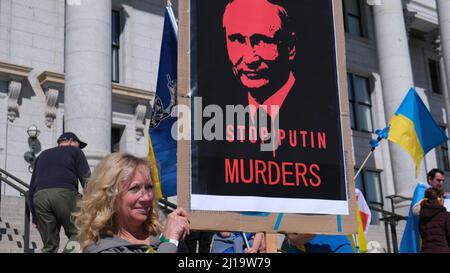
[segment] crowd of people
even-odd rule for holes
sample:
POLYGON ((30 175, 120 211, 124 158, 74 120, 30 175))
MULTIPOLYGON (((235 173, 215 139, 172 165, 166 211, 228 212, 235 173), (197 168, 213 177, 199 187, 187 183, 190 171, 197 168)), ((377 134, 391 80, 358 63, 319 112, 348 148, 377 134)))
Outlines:
POLYGON ((427 173, 427 183, 419 182, 415 189, 405 230, 400 243, 400 253, 450 253, 450 214, 444 205, 445 196, 444 191, 445 174, 441 169, 434 168, 427 173))
MULTIPOLYGON (((58 146, 45 151, 37 158, 30 184, 29 201, 33 225, 40 233, 43 244, 42 252, 57 252, 60 246, 59 230, 63 227, 73 251, 92 253, 140 253, 147 252, 170 253, 266 253, 265 233, 195 231, 191 232, 189 225, 189 216, 183 208, 177 208, 162 221, 158 207, 151 170, 146 160, 126 153, 113 153, 104 158, 95 168, 91 174, 86 158, 82 150, 87 145, 74 134, 69 132, 61 135, 58 139, 58 146), (78 182, 83 187, 83 196, 78 192, 78 182)), ((420 201, 411 204, 412 212, 418 221, 417 225, 422 241, 420 252, 450 252, 450 213, 445 208, 443 186, 446 174, 438 169, 433 169, 428 174, 428 183, 420 201)), ((352 253, 356 250, 350 236, 301 234, 288 234, 282 248, 286 252, 339 252, 352 253)))
POLYGON ((67 132, 58 137, 58 146, 44 151, 37 159, 30 184, 29 205, 31 209, 33 226, 39 230, 43 243, 42 252, 57 252, 60 246, 59 230, 63 227, 73 250, 89 253, 133 253, 152 252, 165 253, 188 252, 218 252, 251 253, 264 251, 263 234, 246 234, 222 232, 215 234, 211 232, 190 232, 187 212, 180 208, 167 215, 167 219, 162 223, 157 204, 151 170, 146 160, 126 153, 113 153, 103 159, 95 168, 91 174, 86 158, 82 150, 87 144, 79 139, 74 133, 67 132), (83 187, 83 195, 78 193, 78 182, 83 187), (73 247, 75 241, 80 247, 73 247), (242 236, 246 236, 247 245, 242 236), (197 251, 197 241, 199 246, 197 251))

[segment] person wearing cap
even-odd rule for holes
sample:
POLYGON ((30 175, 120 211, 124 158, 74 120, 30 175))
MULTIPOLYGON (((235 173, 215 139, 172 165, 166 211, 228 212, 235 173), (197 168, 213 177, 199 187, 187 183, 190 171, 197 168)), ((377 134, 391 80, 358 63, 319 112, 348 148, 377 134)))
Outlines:
POLYGON ((78 189, 78 180, 84 189, 86 183, 86 179, 90 176, 90 169, 86 158, 82 150, 87 144, 79 139, 73 132, 65 132, 57 140, 58 146, 44 151, 36 159, 30 184, 29 197, 28 201, 32 217, 33 226, 37 228, 41 236, 43 243, 42 252, 58 252, 60 240, 59 234, 62 225, 67 237, 73 240, 77 234, 77 230, 71 219, 71 215, 75 210, 77 200, 79 196, 78 189))

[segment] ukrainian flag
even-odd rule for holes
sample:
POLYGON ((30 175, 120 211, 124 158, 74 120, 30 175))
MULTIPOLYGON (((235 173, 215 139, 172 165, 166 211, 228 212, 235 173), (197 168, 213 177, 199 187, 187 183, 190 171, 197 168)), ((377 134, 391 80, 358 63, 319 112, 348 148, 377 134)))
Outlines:
POLYGON ((411 88, 399 107, 395 114, 389 123, 390 126, 388 139, 398 144, 410 154, 416 166, 416 178, 423 156, 429 151, 440 144, 444 142, 448 139, 444 132, 439 127, 435 122, 414 88, 411 88))
POLYGON ((418 253, 421 248, 421 238, 419 230, 419 217, 413 214, 413 209, 414 205, 423 199, 425 195, 425 192, 429 185, 421 182, 416 187, 414 192, 413 199, 410 206, 409 213, 407 221, 400 245, 400 253, 418 253))

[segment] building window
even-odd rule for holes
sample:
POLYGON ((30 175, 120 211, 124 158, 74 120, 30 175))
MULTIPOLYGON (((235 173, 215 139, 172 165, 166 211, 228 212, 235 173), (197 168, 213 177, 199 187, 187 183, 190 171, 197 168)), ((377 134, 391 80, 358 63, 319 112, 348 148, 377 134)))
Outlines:
POLYGON ((121 126, 113 125, 113 127, 111 129, 111 153, 117 152, 121 151, 120 146, 123 134, 125 130, 125 126, 121 126))
MULTIPOLYGON (((381 184, 380 173, 376 171, 371 171, 363 169, 357 178, 355 182, 355 186, 362 192, 367 202, 370 206, 374 206, 379 208, 383 208, 384 204, 383 199, 382 188, 381 184)), ((371 209, 371 215, 372 215, 370 224, 374 225, 378 225, 380 222, 380 213, 375 211, 371 209)))
POLYGON ((366 36, 364 32, 362 7, 360 1, 361 0, 343 0, 344 10, 344 27, 346 32, 357 36, 364 37, 366 36))
POLYGON ((114 82, 118 83, 119 81, 119 61, 120 39, 120 11, 113 10, 112 13, 112 82, 114 82))
POLYGON ((371 109, 371 101, 369 89, 369 80, 368 78, 348 73, 347 76, 348 84, 349 104, 350 112, 351 128, 354 130, 369 132, 373 132, 372 116, 371 109))
POLYGON ((430 77, 432 92, 436 94, 442 94, 442 91, 440 85, 440 81, 441 77, 439 68, 439 64, 438 61, 432 59, 428 59, 428 64, 430 77))
MULTIPOLYGON (((448 141, 445 141, 441 146, 442 156, 442 160, 443 166, 445 171, 450 171, 449 151, 448 146, 448 141)), ((447 136, 447 131, 445 127, 441 127, 441 128, 446 134, 447 136)))

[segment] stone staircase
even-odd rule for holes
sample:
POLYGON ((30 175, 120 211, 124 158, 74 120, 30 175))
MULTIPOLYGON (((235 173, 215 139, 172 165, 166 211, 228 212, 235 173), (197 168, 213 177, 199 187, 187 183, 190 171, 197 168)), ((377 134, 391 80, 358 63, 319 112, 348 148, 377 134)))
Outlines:
MULTIPOLYGON (((0 253, 24 253, 24 225, 25 203, 25 197, 6 196, 2 194, 1 198, 0 209, 0 253)), ((30 226, 30 247, 32 252, 41 253, 42 243, 38 230, 30 226)), ((61 241, 60 242, 60 248, 59 252, 61 252, 67 241, 67 238, 62 230, 60 234, 61 241)))

